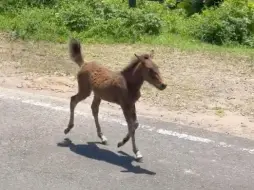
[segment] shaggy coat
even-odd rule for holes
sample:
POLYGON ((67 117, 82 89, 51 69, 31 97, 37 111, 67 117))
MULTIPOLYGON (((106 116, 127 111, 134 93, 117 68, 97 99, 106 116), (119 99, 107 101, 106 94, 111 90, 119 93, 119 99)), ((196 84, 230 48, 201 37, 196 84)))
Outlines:
POLYGON ((107 142, 107 138, 103 134, 98 119, 99 107, 102 99, 103 100, 120 105, 128 125, 128 134, 118 143, 118 147, 123 146, 131 137, 132 141, 132 147, 137 159, 141 161, 142 156, 135 143, 135 131, 138 127, 138 123, 136 113, 135 103, 141 97, 140 90, 145 80, 146 81, 160 90, 164 90, 166 88, 166 84, 162 80, 158 67, 152 60, 154 54, 154 50, 149 54, 135 55, 135 58, 124 68, 120 72, 113 71, 93 61, 87 63, 83 58, 81 52, 81 46, 79 41, 72 39, 69 44, 70 56, 73 61, 80 67, 80 69, 77 75, 78 87, 78 93, 70 98, 70 117, 68 126, 64 131, 65 135, 74 127, 74 110, 77 104, 91 95, 92 90, 94 95, 91 107, 93 116, 94 118, 98 136, 105 145, 107 142))

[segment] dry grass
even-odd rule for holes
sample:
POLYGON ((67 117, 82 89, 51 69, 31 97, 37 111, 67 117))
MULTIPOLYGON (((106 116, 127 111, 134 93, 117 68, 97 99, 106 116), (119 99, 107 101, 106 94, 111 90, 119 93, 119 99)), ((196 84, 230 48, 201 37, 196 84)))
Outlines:
MULTIPOLYGON (((140 102, 147 104, 151 113, 150 106, 159 109, 166 111, 180 113, 204 114, 215 117, 221 117, 232 116, 233 113, 239 116, 245 115, 249 118, 254 118, 254 98, 253 94, 254 90, 254 59, 250 56, 233 56, 229 54, 220 55, 215 53, 193 52, 182 52, 178 50, 167 47, 158 46, 130 45, 83 45, 83 54, 87 60, 97 60, 102 64, 114 70, 119 70, 128 63, 135 53, 140 53, 155 49, 155 61, 160 67, 168 87, 164 92, 160 92, 146 83, 142 90, 142 98, 140 102)), ((42 90, 45 89, 60 92, 72 92, 76 91, 76 84, 74 76, 79 68, 69 58, 67 45, 53 44, 40 42, 36 43, 19 41, 13 42, 8 41, 4 35, 0 35, 0 64, 2 79, 12 81, 22 80, 20 88, 30 88, 42 90)), ((253 120, 248 120, 253 126, 253 120)))

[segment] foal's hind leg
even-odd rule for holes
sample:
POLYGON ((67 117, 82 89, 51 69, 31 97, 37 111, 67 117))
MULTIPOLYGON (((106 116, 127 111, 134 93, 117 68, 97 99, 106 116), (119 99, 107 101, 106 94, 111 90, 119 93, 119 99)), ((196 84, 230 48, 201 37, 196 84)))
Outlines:
POLYGON ((95 95, 91 106, 92 112, 94 118, 97 131, 97 134, 100 139, 101 139, 103 144, 107 144, 107 139, 103 134, 101 130, 101 129, 98 118, 99 108, 99 106, 101 102, 101 98, 96 96, 95 95))
POLYGON ((70 102, 70 115, 69 122, 68 126, 64 131, 65 134, 69 133, 69 132, 74 126, 74 112, 75 108, 79 102, 83 100, 89 96, 89 93, 85 94, 81 94, 80 92, 75 95, 71 97, 70 102))

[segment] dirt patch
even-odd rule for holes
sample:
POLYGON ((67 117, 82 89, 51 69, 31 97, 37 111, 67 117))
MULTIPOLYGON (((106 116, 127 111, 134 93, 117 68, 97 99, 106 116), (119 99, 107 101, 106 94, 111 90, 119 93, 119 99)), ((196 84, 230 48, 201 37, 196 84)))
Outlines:
MULTIPOLYGON (((254 65, 252 56, 233 56, 230 54, 221 55, 201 52, 182 52, 178 50, 166 47, 156 47, 140 45, 83 45, 83 54, 87 60, 97 60, 102 64, 115 70, 119 70, 127 64, 133 56, 134 53, 142 53, 155 49, 155 62, 159 65, 168 87, 165 91, 160 92, 146 83, 142 89, 142 97, 138 103, 137 107, 139 114, 155 117, 164 120, 196 127, 204 128, 212 131, 221 132, 254 139, 254 65)), ((69 58, 67 44, 56 44, 41 42, 37 43, 20 41, 9 41, 7 36, 0 34, 0 82, 1 86, 34 91, 68 98, 77 91, 77 86, 75 78, 78 67, 69 58)), ((105 102, 104 105, 109 106, 119 112, 119 107, 105 102)))

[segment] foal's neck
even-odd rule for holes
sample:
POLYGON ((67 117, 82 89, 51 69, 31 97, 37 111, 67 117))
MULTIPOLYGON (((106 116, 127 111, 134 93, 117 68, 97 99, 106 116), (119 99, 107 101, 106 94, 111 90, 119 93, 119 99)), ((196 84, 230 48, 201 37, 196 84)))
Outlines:
POLYGON ((142 74, 141 68, 138 68, 138 62, 133 62, 121 71, 121 73, 125 79, 126 80, 128 89, 133 93, 135 93, 139 92, 142 85, 144 81, 142 74))
POLYGON ((127 83, 128 89, 134 92, 136 92, 140 91, 141 86, 142 86, 144 81, 142 76, 137 74, 139 73, 137 72, 134 73, 130 72, 128 73, 124 73, 123 75, 127 83))

